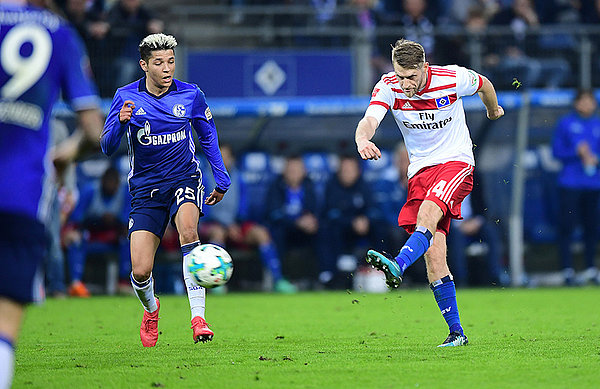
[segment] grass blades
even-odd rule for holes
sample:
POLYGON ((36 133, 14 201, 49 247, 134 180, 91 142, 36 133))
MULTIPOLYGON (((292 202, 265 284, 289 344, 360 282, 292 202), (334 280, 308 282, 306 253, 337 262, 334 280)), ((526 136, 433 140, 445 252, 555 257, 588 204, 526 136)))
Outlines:
POLYGON ((413 388, 417 387, 504 388, 595 388, 600 384, 600 288, 557 289, 471 289, 458 291, 460 317, 471 344, 465 347, 436 349, 449 332, 430 291, 401 289, 387 294, 365 294, 353 292, 305 293, 294 295, 257 294, 207 295, 207 318, 216 335, 208 344, 193 344, 188 301, 185 296, 161 296, 160 338, 156 347, 147 349, 141 346, 138 333, 143 310, 135 297, 96 297, 89 299, 48 300, 43 306, 29 306, 17 350, 14 388, 146 388, 150 387, 263 388, 413 388))

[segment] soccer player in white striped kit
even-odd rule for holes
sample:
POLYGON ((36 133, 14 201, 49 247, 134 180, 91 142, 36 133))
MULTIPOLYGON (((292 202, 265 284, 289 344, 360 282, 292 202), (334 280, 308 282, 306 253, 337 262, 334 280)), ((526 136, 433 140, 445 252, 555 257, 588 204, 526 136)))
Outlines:
POLYGON ((448 325, 450 334, 439 347, 467 345, 468 341, 461 325, 457 306, 454 282, 446 261, 446 238, 452 218, 461 219, 461 201, 472 191, 474 162, 473 147, 466 121, 461 97, 477 93, 486 107, 488 119, 495 120, 504 115, 504 110, 498 103, 495 89, 489 80, 473 71, 456 65, 444 66, 431 66, 426 62, 424 48, 416 42, 403 39, 396 42, 392 50, 392 60, 394 71, 383 75, 374 88, 369 106, 363 118, 359 121, 355 135, 358 152, 363 159, 378 159, 382 153, 371 140, 388 110, 391 111, 404 139, 410 160, 408 171, 409 180, 407 201, 400 212, 397 223, 411 235, 396 257, 373 250, 367 252, 367 262, 384 272, 388 286, 399 287, 405 269, 425 253, 428 280, 442 314, 448 325))

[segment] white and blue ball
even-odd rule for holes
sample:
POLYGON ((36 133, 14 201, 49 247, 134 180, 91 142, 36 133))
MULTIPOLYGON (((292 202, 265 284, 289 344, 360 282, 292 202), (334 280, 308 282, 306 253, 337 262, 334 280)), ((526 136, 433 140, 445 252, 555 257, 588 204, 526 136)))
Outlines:
POLYGON ((212 288, 223 285, 228 282, 231 277, 233 270, 233 265, 231 255, 223 248, 213 244, 203 244, 194 248, 186 258, 186 268, 192 279, 196 284, 205 288, 212 288))

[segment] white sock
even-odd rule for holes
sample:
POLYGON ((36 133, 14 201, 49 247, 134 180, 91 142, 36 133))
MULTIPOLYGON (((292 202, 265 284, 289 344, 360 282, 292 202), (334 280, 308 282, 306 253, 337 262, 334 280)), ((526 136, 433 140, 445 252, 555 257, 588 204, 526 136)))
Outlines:
POLYGON ((197 246, 200 242, 195 242, 182 246, 183 258, 183 275, 190 305, 192 318, 199 316, 204 318, 205 314, 205 303, 206 293, 204 288, 194 283, 185 266, 186 260, 192 248, 197 246))
POLYGON ((0 389, 9 389, 11 385, 14 369, 14 350, 11 342, 0 334, 0 389))
POLYGON ((130 278, 132 286, 138 298, 147 312, 151 313, 157 310, 158 307, 154 293, 154 284, 152 274, 150 276, 147 281, 140 282, 136 281, 133 277, 133 273, 131 273, 130 278))

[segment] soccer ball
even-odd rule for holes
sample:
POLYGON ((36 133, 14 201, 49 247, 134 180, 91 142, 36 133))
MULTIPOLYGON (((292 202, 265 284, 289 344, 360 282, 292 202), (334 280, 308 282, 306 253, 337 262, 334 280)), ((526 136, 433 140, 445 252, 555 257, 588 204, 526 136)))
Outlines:
POLYGON ((196 284, 205 288, 212 288, 223 285, 228 282, 231 277, 233 270, 233 266, 232 259, 228 252, 223 248, 213 244, 203 244, 194 248, 186 258, 187 259, 186 268, 192 279, 196 284))

